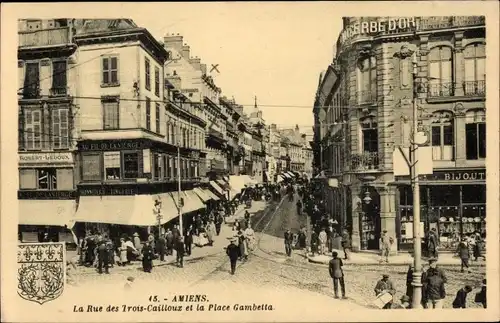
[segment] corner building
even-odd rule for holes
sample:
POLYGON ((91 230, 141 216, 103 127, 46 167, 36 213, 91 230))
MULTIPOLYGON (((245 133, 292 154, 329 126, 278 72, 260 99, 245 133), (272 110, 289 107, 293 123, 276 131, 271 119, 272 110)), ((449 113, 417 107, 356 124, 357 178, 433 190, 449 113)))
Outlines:
POLYGON ((352 234, 354 249, 378 249, 381 232, 385 230, 397 240, 394 251, 412 248, 412 191, 408 168, 404 163, 401 151, 409 151, 413 112, 412 100, 415 93, 419 111, 419 128, 426 133, 427 141, 419 150, 421 197, 421 228, 426 237, 431 227, 438 230, 442 249, 453 250, 460 236, 478 232, 484 237, 486 224, 485 204, 486 186, 485 160, 486 156, 485 83, 485 26, 484 17, 469 16, 455 17, 343 17, 344 28, 336 44, 336 55, 331 67, 338 80, 331 88, 340 96, 330 104, 315 108, 315 115, 323 108, 329 118, 327 125, 329 138, 323 138, 323 147, 335 146, 328 155, 323 153, 322 165, 339 163, 342 167, 336 172, 339 185, 328 190, 337 190, 344 196, 342 208, 347 217, 346 224, 352 234), (418 69, 415 85, 412 74, 412 62, 415 54, 418 69))

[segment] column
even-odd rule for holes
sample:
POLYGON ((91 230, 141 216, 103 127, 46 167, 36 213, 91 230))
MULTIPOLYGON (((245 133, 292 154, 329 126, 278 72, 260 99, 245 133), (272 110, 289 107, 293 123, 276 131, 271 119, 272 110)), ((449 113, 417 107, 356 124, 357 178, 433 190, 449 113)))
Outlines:
POLYGON ((360 198, 361 188, 358 186, 351 186, 352 198, 352 214, 351 212, 352 220, 352 233, 351 237, 352 241, 352 251, 359 251, 361 246, 360 231, 360 224, 359 226, 360 217, 359 213, 362 212, 362 202, 360 198))
POLYGON ((386 186, 384 187, 377 187, 377 191, 380 196, 380 208, 381 226, 381 230, 387 230, 388 235, 394 238, 394 244, 392 245, 391 254, 397 254, 398 246, 396 228, 396 187, 386 186))

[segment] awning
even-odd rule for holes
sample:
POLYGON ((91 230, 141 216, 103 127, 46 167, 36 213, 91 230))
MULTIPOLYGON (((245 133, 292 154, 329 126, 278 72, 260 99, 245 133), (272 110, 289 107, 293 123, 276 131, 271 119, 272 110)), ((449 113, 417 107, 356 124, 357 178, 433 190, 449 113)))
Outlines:
POLYGON ((208 189, 203 189, 203 192, 208 196, 215 201, 217 201, 221 199, 213 193, 208 189))
MULTIPOLYGON (((147 195, 130 195, 126 196, 81 196, 75 218, 75 222, 104 223, 126 225, 147 226, 158 225, 157 217, 153 210, 154 208, 154 201, 157 196, 147 195)), ((168 209, 168 202, 162 203, 162 214, 176 214, 168 209)), ((164 216, 161 221, 162 224, 168 222, 168 217, 164 216)), ((168 201, 168 199, 163 200, 168 201)))
MULTIPOLYGON (((196 194, 193 192, 189 191, 190 192, 189 196, 186 192, 188 191, 181 191, 181 196, 184 200, 184 204, 182 208, 182 212, 183 214, 192 212, 205 208, 205 206, 201 201, 200 199, 195 196, 194 195, 195 198, 191 197, 191 194, 196 194)), ((172 195, 174 202, 177 207, 179 199, 179 195, 178 192, 171 192, 170 194, 172 195)))
POLYGON ((226 181, 220 179, 216 181, 219 185, 222 188, 227 191, 229 191, 228 184, 226 181))
POLYGON ((249 176, 247 175, 241 175, 242 179, 243 178, 245 186, 246 185, 251 185, 249 186, 257 184, 257 181, 256 181, 249 176))
POLYGON ((193 190, 196 194, 203 202, 207 202, 211 199, 210 196, 206 194, 204 190, 200 188, 194 188, 193 190))
POLYGON ((18 225, 37 225, 60 226, 68 226, 70 229, 73 225, 76 204, 74 200, 19 200, 19 213, 18 225))
POLYGON ((210 184, 220 195, 225 196, 224 190, 214 181, 210 181, 210 184))
POLYGON ((171 194, 167 193, 162 193, 155 196, 160 199, 162 203, 161 207, 162 221, 161 219, 162 224, 170 221, 178 217, 178 212, 177 207, 173 199, 171 194))
POLYGON ((206 206, 203 201, 204 200, 200 199, 194 190, 186 190, 185 193, 188 197, 194 204, 194 206, 196 209, 197 210, 206 208, 206 206))
POLYGON ((283 181, 284 179, 282 175, 278 175, 277 178, 276 182, 279 183, 283 181))
POLYGON ((291 177, 288 173, 284 173, 281 175, 285 178, 290 179, 291 177))
POLYGON ((241 176, 230 176, 229 179, 229 183, 231 187, 232 190, 238 193, 241 193, 241 191, 245 186, 245 179, 241 176))
POLYGON ((223 176, 223 179, 227 182, 229 182, 230 179, 229 176, 223 176))
POLYGON ((295 174, 292 172, 287 172, 287 173, 290 177, 291 178, 295 178, 295 174))

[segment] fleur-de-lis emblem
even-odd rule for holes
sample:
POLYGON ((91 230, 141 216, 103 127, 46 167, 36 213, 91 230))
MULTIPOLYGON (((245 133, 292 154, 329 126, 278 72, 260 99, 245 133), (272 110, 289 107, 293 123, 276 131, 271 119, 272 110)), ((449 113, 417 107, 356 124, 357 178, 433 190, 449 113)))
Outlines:
POLYGON ((26 247, 24 253, 23 253, 26 260, 26 261, 30 261, 32 256, 33 256, 33 253, 30 247, 26 247))
POLYGON ((53 259, 56 252, 55 253, 55 249, 54 251, 52 244, 51 246, 50 244, 46 252, 47 256, 48 259, 51 260, 53 259))
POLYGON ((37 260, 41 260, 43 257, 43 253, 40 247, 38 246, 34 254, 35 254, 35 255, 37 259, 37 260))

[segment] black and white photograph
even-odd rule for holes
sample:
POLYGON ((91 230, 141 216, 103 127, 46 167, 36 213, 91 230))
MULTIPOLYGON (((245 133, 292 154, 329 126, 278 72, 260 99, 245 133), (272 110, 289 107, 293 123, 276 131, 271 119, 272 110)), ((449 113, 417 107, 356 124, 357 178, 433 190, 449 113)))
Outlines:
POLYGON ((498 100, 498 5, 493 2, 329 2, 60 3, 2 5, 2 107, 1 113, 2 175, 2 283, 2 321, 46 322, 163 321, 335 321, 498 320, 498 240, 499 127, 498 100), (393 309, 413 310, 417 315, 401 314, 393 309))

